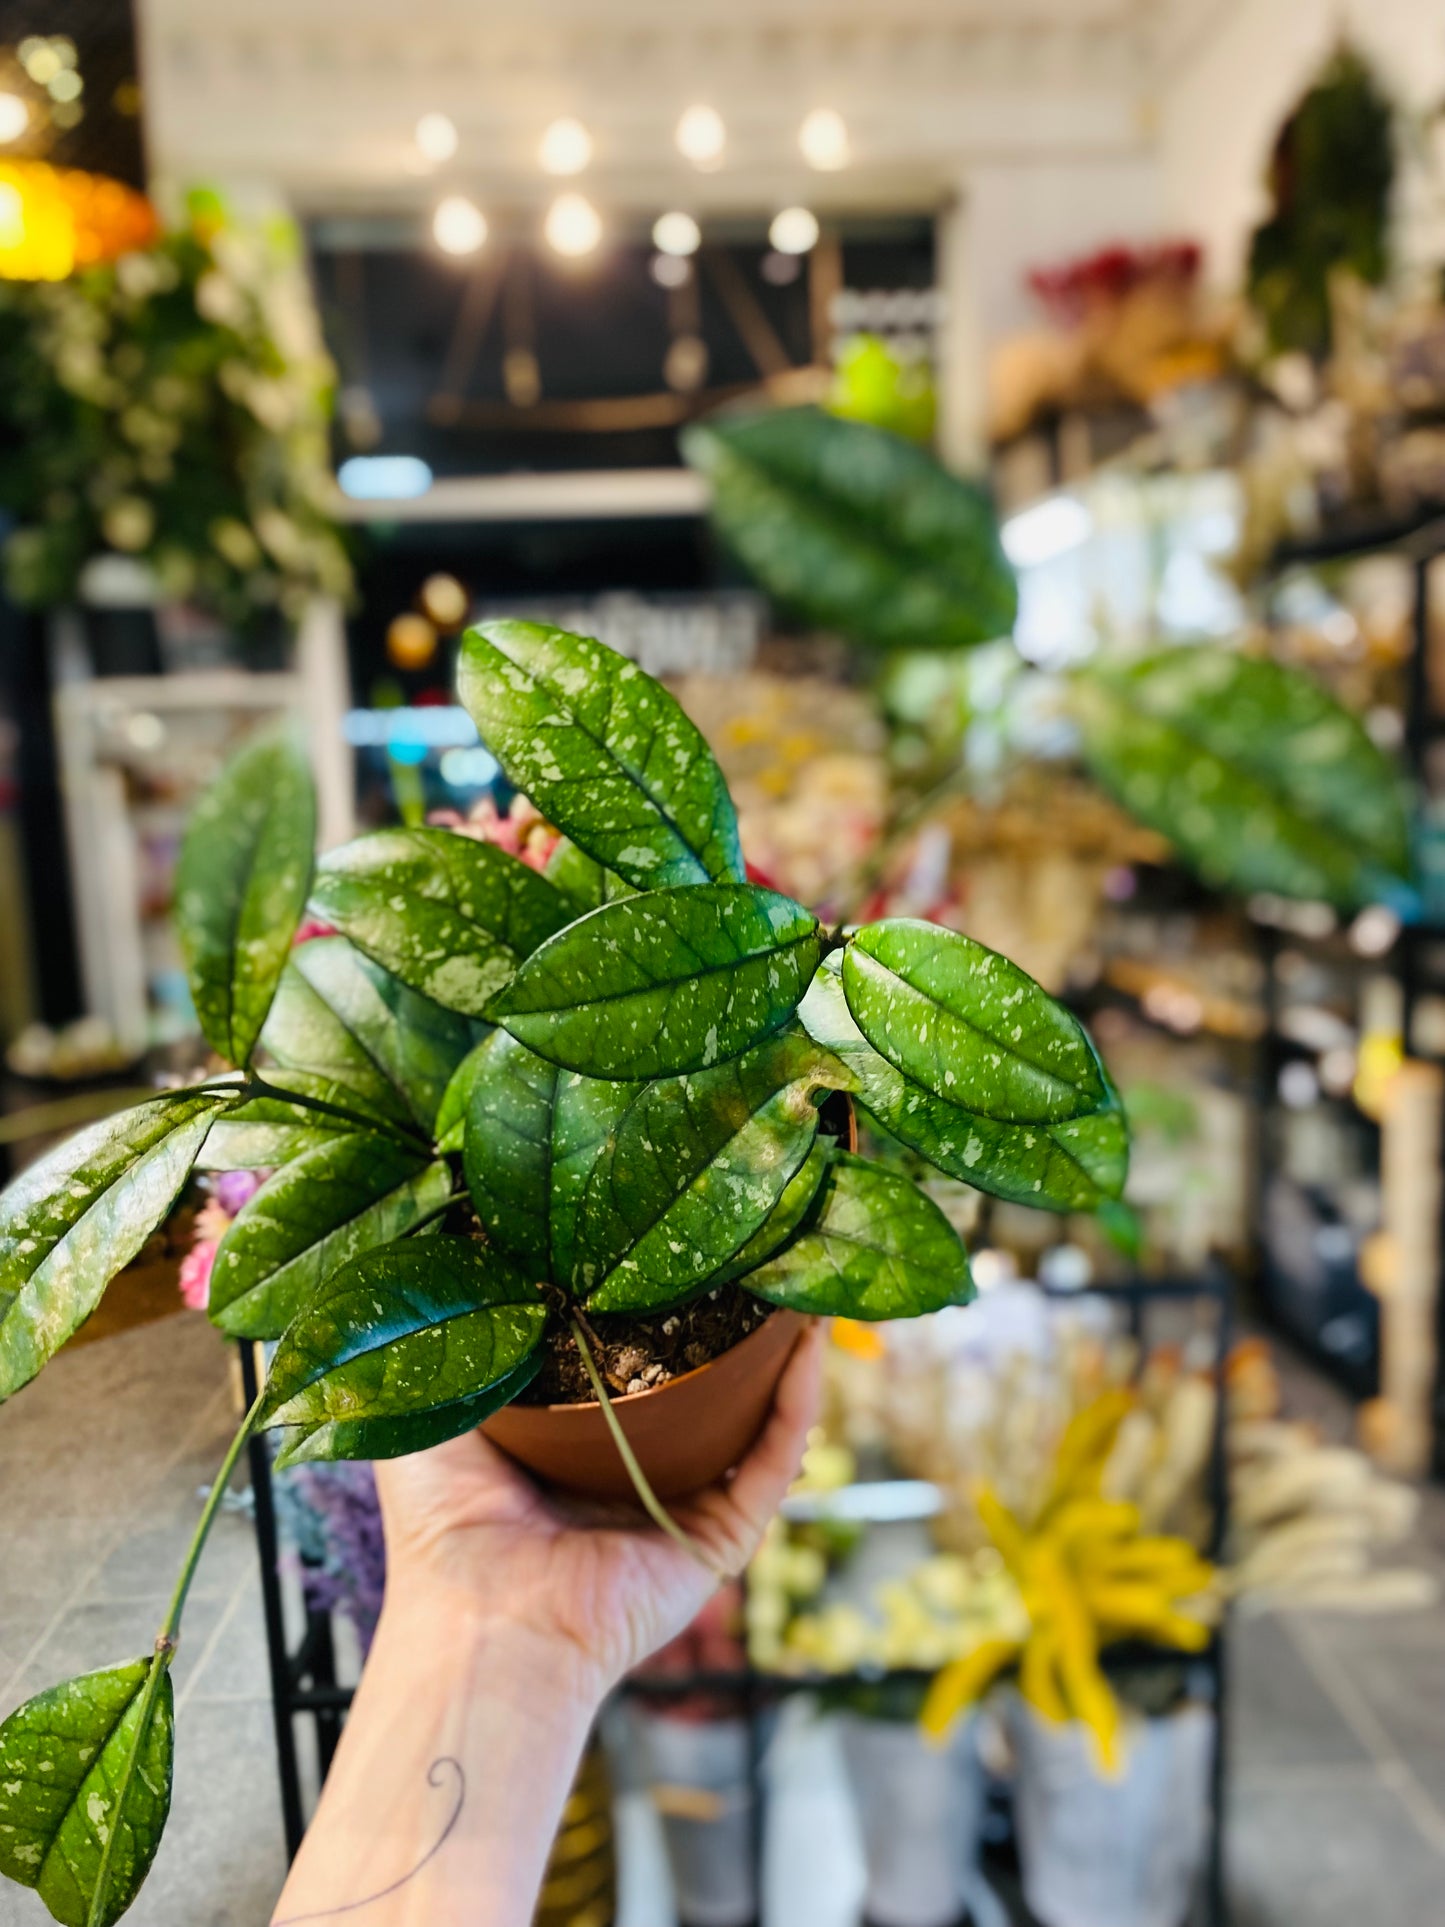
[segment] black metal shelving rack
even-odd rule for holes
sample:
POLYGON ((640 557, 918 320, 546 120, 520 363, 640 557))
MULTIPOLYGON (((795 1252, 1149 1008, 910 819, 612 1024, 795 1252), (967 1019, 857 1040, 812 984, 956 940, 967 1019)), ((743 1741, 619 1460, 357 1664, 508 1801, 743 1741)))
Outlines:
MULTIPOLYGON (((283 1822, 289 1858, 299 1849, 305 1823, 297 1721, 312 1719, 320 1775, 328 1771, 353 1689, 338 1682, 331 1617, 306 1608, 296 1645, 289 1645, 279 1567, 280 1546, 269 1443, 264 1436, 253 1436, 248 1446, 264 1610, 283 1822)), ((1205 1492, 1212 1517, 1208 1556, 1219 1558, 1227 1536, 1229 1500, 1226 1429, 1226 1374, 1233 1322, 1233 1281, 1220 1266, 1199 1280, 1102 1282, 1076 1292, 1048 1291, 1056 1301, 1101 1298, 1121 1307, 1128 1333, 1143 1344, 1151 1308, 1192 1303, 1214 1306, 1216 1411, 1205 1492)), ((1185 1670, 1192 1691, 1204 1694, 1216 1716, 1211 1760, 1209 1838, 1202 1889, 1194 1915, 1202 1927, 1228 1927, 1224 1847, 1227 1754, 1228 1627, 1226 1618, 1204 1652, 1181 1653, 1143 1643, 1111 1649, 1105 1669, 1116 1676, 1173 1662, 1185 1670)), ((703 1694, 729 1698, 748 1721, 754 1869, 762 1866, 764 1715, 785 1697, 826 1687, 877 1685, 884 1674, 794 1678, 747 1670, 632 1679, 622 1689, 640 1700, 657 1704, 703 1694)), ((241 1345, 241 1366, 247 1401, 254 1400, 259 1384, 256 1346, 241 1345)), ((1034 1927, 1017 1894, 1005 1895, 1017 1927, 1034 1927)), ((902 1672, 885 1677, 920 1680, 927 1676, 902 1672)))

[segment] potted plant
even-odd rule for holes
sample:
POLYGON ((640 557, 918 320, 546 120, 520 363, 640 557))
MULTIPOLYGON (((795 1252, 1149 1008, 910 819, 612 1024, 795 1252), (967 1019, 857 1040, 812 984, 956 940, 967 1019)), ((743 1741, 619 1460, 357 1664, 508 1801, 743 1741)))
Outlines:
POLYGON ((381 830, 313 861, 314 807, 305 761, 287 740, 261 741, 234 760, 196 810, 178 868, 176 914, 201 1029, 228 1069, 88 1129, 30 1170, 0 1199, 0 1397, 16 1393, 82 1323, 198 1165, 273 1171, 228 1230, 213 1263, 209 1314, 230 1337, 278 1341, 266 1384, 221 1467, 152 1654, 42 1692, 0 1726, 0 1872, 36 1888, 59 1920, 100 1927, 125 1913, 148 1870, 167 1813, 173 1744, 170 1671, 187 1590, 219 1497, 253 1427, 274 1430, 285 1462, 401 1455, 486 1422, 509 1451, 554 1477, 616 1491, 624 1473, 661 1527, 678 1532, 659 1497, 714 1479, 748 1446, 802 1316, 901 1317, 968 1300, 966 1250, 934 1202, 905 1176, 844 1149, 846 1127, 825 1124, 830 1102, 850 1099, 932 1164, 979 1187, 1055 1209, 1088 1209, 1118 1196, 1128 1143, 1118 1098, 1081 1024, 1007 960, 959 935, 907 920, 829 932, 801 905, 746 879, 730 797, 703 738, 664 689, 604 646, 537 625, 505 621, 466 636, 460 694, 510 779, 564 835, 542 875, 500 849, 437 828, 381 830), (338 933, 292 947, 306 908, 338 933))

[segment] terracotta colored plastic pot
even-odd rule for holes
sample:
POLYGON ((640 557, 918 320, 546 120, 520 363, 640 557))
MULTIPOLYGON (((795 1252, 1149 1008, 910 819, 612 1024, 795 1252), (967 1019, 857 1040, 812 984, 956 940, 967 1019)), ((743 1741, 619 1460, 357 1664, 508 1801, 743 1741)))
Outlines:
MULTIPOLYGON (((807 1321, 797 1313, 779 1309, 739 1344, 701 1367, 654 1388, 612 1399, 612 1406, 651 1485, 661 1499, 676 1498, 699 1490, 739 1463, 759 1435, 786 1364, 807 1321)), ((536 1475, 571 1492, 602 1499, 629 1499, 634 1490, 598 1403, 590 1402, 545 1406, 508 1405, 486 1420, 481 1428, 491 1441, 536 1475)))

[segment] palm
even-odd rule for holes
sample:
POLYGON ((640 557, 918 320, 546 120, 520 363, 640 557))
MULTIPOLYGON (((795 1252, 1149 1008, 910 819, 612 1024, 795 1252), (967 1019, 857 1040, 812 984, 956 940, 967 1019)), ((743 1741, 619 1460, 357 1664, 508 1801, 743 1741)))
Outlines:
POLYGON ((378 1466, 392 1585, 440 1588, 457 1603, 485 1618, 494 1615, 569 1644, 610 1683, 686 1627, 714 1589, 720 1575, 740 1571, 794 1473, 816 1405, 821 1347, 816 1331, 802 1341, 783 1381, 769 1426, 730 1484, 715 1486, 675 1510, 676 1519, 707 1553, 711 1570, 661 1531, 640 1521, 636 1512, 550 1498, 476 1432, 416 1456, 378 1466))

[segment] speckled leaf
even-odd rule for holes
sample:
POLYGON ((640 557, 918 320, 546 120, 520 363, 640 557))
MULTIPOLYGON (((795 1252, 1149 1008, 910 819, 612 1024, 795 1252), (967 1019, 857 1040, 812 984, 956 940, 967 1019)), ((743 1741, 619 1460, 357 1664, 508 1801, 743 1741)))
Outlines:
POLYGON ((471 1431, 524 1390, 540 1369, 543 1354, 538 1348, 518 1368, 475 1396, 439 1405, 410 1416, 334 1419, 315 1426, 276 1426, 274 1434, 281 1446, 275 1463, 279 1469, 302 1463, 345 1460, 377 1460, 410 1455, 471 1431))
POLYGON ((570 1289, 581 1290, 588 1253, 582 1213, 587 1189, 597 1162, 607 1148, 628 1109, 645 1087, 640 1083, 586 1078, 574 1072, 561 1072, 558 1078, 553 1120, 550 1208, 550 1230, 553 1280, 570 1289))
POLYGON ((879 428, 803 408, 715 418, 684 431, 683 453, 712 483, 714 521, 730 547, 770 594, 813 624, 882 648, 942 649, 972 645, 1011 633, 1018 603, 1013 574, 1002 551, 995 514, 985 489, 950 474, 921 449, 879 428))
POLYGON ((412 988, 447 1008, 477 1017, 537 945, 571 921, 576 912, 562 892, 540 874, 503 849, 443 828, 382 829, 329 852, 319 863, 310 898, 316 913, 346 936, 361 951, 412 988))
POLYGON ((28 1168, 0 1197, 0 1400, 27 1383, 93 1312, 111 1278, 133 1258, 174 1202, 218 1113, 232 1101, 229 1097, 186 1096, 152 1101, 92 1125, 28 1168))
POLYGON ((546 863, 544 874, 568 899, 576 916, 596 908, 608 900, 608 872, 567 837, 560 837, 546 863))
POLYGON ((480 1051, 468 1109, 465 1140, 465 1169, 474 1207, 491 1240, 536 1279, 568 1280, 574 1256, 575 1223, 583 1190, 603 1143, 641 1087, 635 1083, 594 1080, 560 1070, 499 1030, 480 1051))
POLYGON ((357 951, 342 936, 315 940, 298 948, 288 966, 263 1040, 280 1064, 329 1076, 353 1087, 369 1110, 412 1120, 429 1134, 451 1075, 483 1034, 477 1022, 423 997, 357 951))
POLYGON ((829 958, 814 980, 797 1014, 811 1036, 841 1057, 858 1080, 854 1101, 890 1135, 948 1175, 1006 1200, 1061 1212, 1093 1211, 1122 1192, 1128 1168, 1129 1131, 1112 1085, 1107 1106, 1086 1116, 1050 1125, 1008 1124, 981 1117, 932 1093, 896 1069, 867 1043, 848 1009, 840 975, 829 958))
POLYGON ((278 1170, 244 1206, 223 1237, 212 1268, 209 1311, 214 1322, 229 1335, 256 1339, 277 1338, 319 1287, 339 1267, 363 1251, 395 1239, 446 1199, 451 1189, 450 1169, 385 1137, 355 1133, 319 1145, 278 1170))
POLYGON ((262 1426, 286 1427, 288 1456, 299 1457, 297 1436, 335 1425, 344 1431, 330 1442, 352 1444, 344 1429, 362 1424, 410 1422, 389 1441, 378 1431, 368 1443, 401 1443, 403 1450, 418 1449, 419 1421, 454 1428, 441 1434, 449 1437, 466 1428, 483 1393, 516 1375, 538 1346, 548 1313, 534 1287, 502 1256, 470 1239, 442 1236, 371 1251, 330 1277, 284 1335, 272 1362, 259 1419, 262 1426))
POLYGON ((197 1015, 208 1044, 233 1065, 248 1064, 276 991, 306 899, 311 874, 316 824, 315 800, 308 764, 300 748, 288 739, 258 741, 233 758, 199 801, 187 827, 176 872, 174 915, 197 1015))
POLYGON ((1181 854, 1210 884, 1331 902, 1349 908, 1377 897, 1398 898, 1410 868, 1407 821, 1400 775, 1355 718, 1301 670, 1200 644, 1160 653, 1120 671, 1097 671, 1076 681, 1075 696, 1087 760, 1094 774, 1133 815, 1171 839, 1181 854))
POLYGON ((148 1658, 76 1678, 27 1700, 0 1725, 0 1875, 33 1889, 62 1927, 87 1927, 107 1840, 119 1828, 110 1858, 107 1899, 98 1918, 103 1927, 119 1919, 133 1903, 155 1857, 170 1806, 174 1746, 173 1691, 168 1671, 157 1689, 143 1739, 139 1733, 144 1690, 151 1663, 148 1658), (139 1739, 141 1750, 118 1813, 127 1765, 139 1739))
POLYGON ((751 884, 718 884, 646 893, 589 913, 538 949, 490 1009, 495 1019, 530 1048, 568 1069, 603 1078, 647 1078, 701 1069, 735 1055, 780 1026, 798 1004, 822 951, 816 918, 786 897, 751 884))
POLYGON ((526 1269, 533 1281, 550 1277, 549 1213, 552 1171, 552 1122, 558 1069, 500 1029, 480 1048, 467 1111, 464 1141, 464 1168, 474 1207, 492 1242, 526 1269))
POLYGON ((496 1033, 492 1032, 470 1051, 457 1068, 447 1086, 435 1119, 434 1132, 438 1151, 444 1153, 459 1153, 463 1150, 467 1114, 474 1085, 484 1061, 483 1054, 496 1033))
POLYGON ((641 889, 744 877, 735 814, 726 786, 704 738, 667 691, 628 660, 600 643, 540 624, 507 620, 468 630, 461 646, 459 696, 512 782, 527 794, 546 818, 598 862, 641 889))
POLYGON ((818 1122, 815 1095, 820 1089, 845 1087, 851 1079, 840 1063, 799 1031, 791 1031, 722 1066, 645 1086, 622 1117, 592 1168, 576 1233, 582 1260, 578 1284, 587 1291, 588 1308, 600 1312, 645 1311, 675 1303, 724 1264, 762 1225, 814 1144, 818 1122))
POLYGON ((904 1176, 852 1155, 837 1153, 827 1174, 816 1220, 791 1245, 742 1281, 745 1289, 771 1303, 812 1314, 870 1320, 910 1317, 969 1302, 974 1295, 966 1250, 939 1207, 904 1176))
POLYGON ((964 936, 920 920, 896 919, 864 926, 849 943, 843 957, 843 980, 849 1009, 865 1037, 890 1063, 925 1089, 979 1115, 1004 1122, 1051 1123, 1097 1111, 1110 1101, 1105 1074, 1086 1031, 1076 1018, 1012 961, 964 936))
POLYGON ((823 1182, 836 1148, 832 1141, 820 1135, 801 1166, 787 1184, 768 1217, 742 1248, 717 1272, 705 1282, 711 1288, 746 1279, 746 1275, 778 1253, 798 1232, 808 1218, 820 1194, 823 1182))
MULTIPOLYGON (((318 1145, 357 1129, 355 1122, 276 1097, 262 1096, 240 1103, 216 1119, 196 1165, 206 1171, 274 1169, 318 1145)), ((301 1071, 270 1068, 265 1077, 273 1086, 358 1112, 365 1112, 354 1090, 337 1080, 301 1071)), ((376 1113, 364 1113, 374 1117, 378 1130, 387 1130, 394 1121, 376 1113)))

